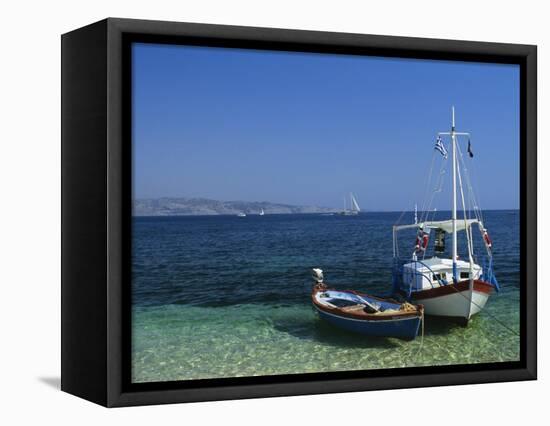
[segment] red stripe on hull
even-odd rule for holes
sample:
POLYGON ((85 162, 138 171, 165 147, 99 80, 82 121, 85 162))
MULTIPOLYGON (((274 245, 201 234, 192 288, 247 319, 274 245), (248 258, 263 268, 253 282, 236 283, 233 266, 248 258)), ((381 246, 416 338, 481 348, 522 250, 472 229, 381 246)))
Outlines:
MULTIPOLYGON (((416 300, 421 300, 425 299, 434 298, 446 295, 465 291, 469 290, 470 284, 468 280, 462 281, 456 284, 450 284, 435 288, 424 290, 417 292, 413 292, 412 297, 416 300)), ((474 291, 483 293, 490 294, 493 288, 491 284, 478 280, 474 280, 473 287, 474 291)))

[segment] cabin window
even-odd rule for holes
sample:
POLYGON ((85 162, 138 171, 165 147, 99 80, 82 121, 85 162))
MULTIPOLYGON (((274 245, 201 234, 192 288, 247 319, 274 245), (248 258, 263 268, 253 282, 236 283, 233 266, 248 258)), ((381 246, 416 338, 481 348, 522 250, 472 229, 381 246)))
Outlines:
POLYGON ((433 281, 447 280, 446 279, 446 273, 445 272, 441 273, 433 274, 433 281))
POLYGON ((463 279, 469 279, 470 277, 470 273, 468 272, 460 272, 460 278, 463 279))

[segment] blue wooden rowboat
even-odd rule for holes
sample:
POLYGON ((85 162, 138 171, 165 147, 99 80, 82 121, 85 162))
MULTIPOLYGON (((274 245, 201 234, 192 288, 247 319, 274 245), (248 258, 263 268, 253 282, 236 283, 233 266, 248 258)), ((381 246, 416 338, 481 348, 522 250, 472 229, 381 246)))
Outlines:
POLYGON ((423 319, 423 307, 405 303, 401 304, 396 302, 378 298, 350 290, 342 291, 330 289, 323 283, 316 283, 313 288, 312 295, 312 302, 321 319, 345 330, 369 336, 390 337, 411 340, 417 336, 423 319))

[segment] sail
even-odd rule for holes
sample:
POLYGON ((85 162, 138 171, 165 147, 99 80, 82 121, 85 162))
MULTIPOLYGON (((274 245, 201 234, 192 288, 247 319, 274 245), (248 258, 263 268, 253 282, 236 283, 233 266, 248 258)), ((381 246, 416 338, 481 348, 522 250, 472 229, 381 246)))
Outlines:
POLYGON ((353 194, 350 194, 351 200, 351 209, 354 211, 359 212, 360 210, 360 208, 353 194))

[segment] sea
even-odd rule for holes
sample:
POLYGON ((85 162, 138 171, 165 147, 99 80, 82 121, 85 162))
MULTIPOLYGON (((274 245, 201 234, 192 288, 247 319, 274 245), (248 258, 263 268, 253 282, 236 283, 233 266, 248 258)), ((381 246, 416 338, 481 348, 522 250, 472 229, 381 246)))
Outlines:
MULTIPOLYGON (((347 333, 320 320, 311 305, 311 268, 323 268, 326 283, 332 287, 357 290, 374 295, 387 295, 391 292, 393 253, 392 226, 397 223, 412 223, 413 212, 363 212, 356 216, 321 214, 296 214, 223 216, 134 217, 132 234, 132 381, 137 383, 253 376, 515 361, 520 357, 519 332, 520 265, 519 260, 519 211, 515 210, 484 211, 484 223, 493 239, 494 270, 502 291, 492 294, 484 310, 465 327, 451 320, 426 316, 423 335, 411 341, 388 338, 375 338, 347 333)), ((400 255, 412 254, 415 231, 399 239, 400 255)), ((437 212, 436 220, 450 217, 448 212, 437 212)), ((481 253, 485 248, 479 243, 474 249, 481 253)))

